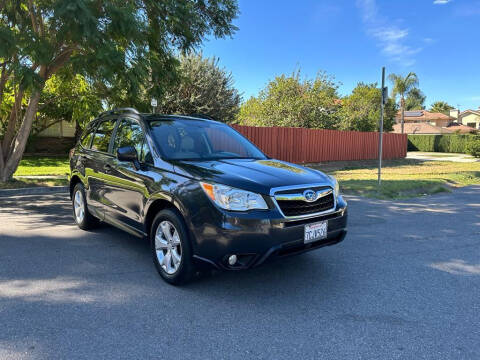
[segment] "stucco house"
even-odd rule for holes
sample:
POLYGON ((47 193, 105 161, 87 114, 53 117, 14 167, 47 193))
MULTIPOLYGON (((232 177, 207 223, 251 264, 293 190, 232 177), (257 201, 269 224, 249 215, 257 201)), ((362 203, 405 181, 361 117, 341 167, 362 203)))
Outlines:
MULTIPOLYGON (((443 134, 451 134, 455 132, 448 129, 449 128, 435 126, 428 123, 423 122, 415 123, 404 123, 404 134, 422 134, 424 135, 429 134, 429 135, 436 134, 434 135, 443 134)), ((394 124, 392 133, 401 133, 401 124, 394 124)))
POLYGON ((464 125, 471 127, 475 129, 480 129, 480 109, 476 109, 478 110, 466 110, 460 113, 458 118, 458 122, 460 122, 464 125))
MULTIPOLYGON (((438 127, 446 127, 455 120, 451 117, 442 113, 438 113, 432 112, 425 110, 416 110, 414 111, 405 111, 405 115, 404 120, 405 124, 410 123, 426 123, 438 127)), ((401 123, 401 112, 399 111, 395 118, 396 123, 401 123)))
POLYGON ((64 155, 68 153, 68 150, 74 146, 75 138, 75 130, 76 126, 75 122, 62 121, 52 125, 46 129, 37 134, 28 140, 26 151, 27 154, 49 154, 64 155))
POLYGON ((75 130, 76 126, 74 122, 61 121, 54 124, 37 134, 38 137, 43 137, 64 138, 75 138, 75 130))

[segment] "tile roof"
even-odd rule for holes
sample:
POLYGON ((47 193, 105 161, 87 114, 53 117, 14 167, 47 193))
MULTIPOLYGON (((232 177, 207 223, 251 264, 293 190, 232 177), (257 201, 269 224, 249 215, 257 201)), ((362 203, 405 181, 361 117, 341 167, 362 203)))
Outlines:
POLYGON ((454 132, 465 133, 470 133, 475 131, 477 129, 472 128, 472 127, 461 124, 452 124, 448 126, 445 128, 454 132))
POLYGON ((476 110, 472 110, 470 109, 468 110, 462 111, 459 116, 461 116, 465 114, 466 113, 472 113, 480 116, 480 109, 476 110))
MULTIPOLYGON (((455 132, 448 129, 439 127, 426 123, 404 123, 404 133, 409 134, 449 134, 455 132)), ((401 124, 394 124, 392 133, 401 133, 401 124)))
MULTIPOLYGON (((405 111, 405 121, 423 121, 446 120, 453 120, 454 118, 449 116, 442 113, 431 112, 424 110, 417 110, 415 111, 405 111)), ((396 120, 401 120, 401 111, 399 111, 396 116, 396 120)))

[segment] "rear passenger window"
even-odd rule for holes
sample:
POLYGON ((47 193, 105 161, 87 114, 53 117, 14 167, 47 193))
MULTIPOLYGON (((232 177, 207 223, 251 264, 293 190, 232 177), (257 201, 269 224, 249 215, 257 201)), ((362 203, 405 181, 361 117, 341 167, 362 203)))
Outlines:
POLYGON ((93 139, 91 148, 94 150, 104 152, 108 152, 109 145, 112 133, 115 126, 116 120, 108 120, 103 122, 98 126, 93 139))
POLYGON ((91 140, 93 136, 93 133, 91 129, 90 130, 90 131, 83 136, 80 142, 81 146, 84 148, 89 149, 91 144, 91 140))

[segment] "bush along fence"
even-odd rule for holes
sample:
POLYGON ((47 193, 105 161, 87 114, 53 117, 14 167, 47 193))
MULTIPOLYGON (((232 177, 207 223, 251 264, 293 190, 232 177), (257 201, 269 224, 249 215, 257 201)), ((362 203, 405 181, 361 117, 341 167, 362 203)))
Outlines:
POLYGON ((480 135, 456 135, 452 134, 450 135, 408 135, 408 150, 411 151, 437 152, 456 153, 472 153, 473 148, 480 146, 480 135))
MULTIPOLYGON (((311 163, 329 161, 367 160, 378 158, 378 145, 379 133, 373 132, 342 131, 298 128, 276 127, 255 127, 236 125, 232 126, 260 148, 264 153, 273 158, 295 163, 311 163)), ((407 135, 385 133, 383 140, 383 159, 405 158, 407 149, 407 135)))

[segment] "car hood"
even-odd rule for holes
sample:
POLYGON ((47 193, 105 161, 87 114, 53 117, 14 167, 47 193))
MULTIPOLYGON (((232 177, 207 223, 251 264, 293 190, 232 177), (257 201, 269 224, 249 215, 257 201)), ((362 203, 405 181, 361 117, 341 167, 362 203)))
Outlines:
POLYGON ((290 186, 314 184, 321 184, 332 185, 332 180, 326 175, 319 171, 293 164, 273 159, 258 160, 250 159, 223 159, 225 160, 203 161, 175 161, 173 164, 177 173, 202 181, 222 184, 254 192, 268 195, 271 188, 285 186, 290 186))

